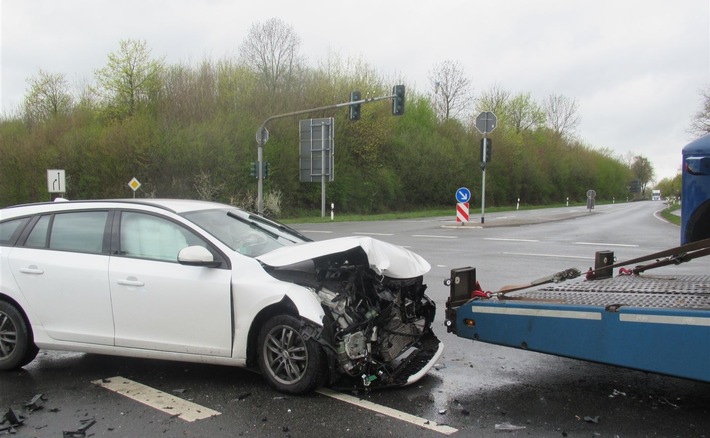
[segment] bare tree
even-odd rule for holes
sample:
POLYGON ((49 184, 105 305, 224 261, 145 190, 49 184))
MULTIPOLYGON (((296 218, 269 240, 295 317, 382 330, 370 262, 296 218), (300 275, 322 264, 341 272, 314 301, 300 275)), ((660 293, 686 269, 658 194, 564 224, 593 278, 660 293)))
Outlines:
POLYGON ((570 99, 562 95, 551 94, 545 101, 543 105, 545 110, 547 123, 548 127, 562 137, 573 137, 579 124, 578 106, 575 99, 570 99))
POLYGON ((256 23, 252 25, 245 40, 242 44, 240 50, 240 59, 247 66, 260 74, 271 91, 275 91, 281 83, 286 82, 292 78, 303 62, 299 54, 300 40, 293 27, 276 18, 272 18, 262 24, 256 23))
POLYGON ((434 109, 439 119, 443 121, 464 115, 471 106, 471 96, 470 81, 459 62, 448 60, 435 66, 433 70, 429 72, 429 79, 434 91, 431 101, 434 109))
POLYGON ((40 70, 37 76, 29 79, 28 81, 30 88, 24 102, 24 115, 27 122, 31 124, 44 120, 52 118, 67 112, 71 107, 73 100, 69 90, 69 86, 65 78, 62 74, 51 74, 40 70))
POLYGON ((691 125, 688 131, 691 134, 698 137, 705 134, 710 133, 710 84, 701 90, 702 104, 702 109, 697 112, 696 113, 691 121, 691 125))

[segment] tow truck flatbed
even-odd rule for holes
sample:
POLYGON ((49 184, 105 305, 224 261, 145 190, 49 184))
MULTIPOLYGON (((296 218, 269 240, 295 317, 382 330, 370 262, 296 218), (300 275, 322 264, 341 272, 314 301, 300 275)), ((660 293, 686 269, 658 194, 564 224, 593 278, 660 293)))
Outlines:
MULTIPOLYGON (((485 298, 477 298, 447 308, 449 331, 465 338, 500 345, 703 381, 710 382, 710 275, 644 275, 620 275, 608 278, 567 282, 485 298)), ((475 283, 475 268, 463 268, 452 272, 452 278, 458 276, 459 283, 452 285, 452 298, 456 289, 468 288, 475 283)))

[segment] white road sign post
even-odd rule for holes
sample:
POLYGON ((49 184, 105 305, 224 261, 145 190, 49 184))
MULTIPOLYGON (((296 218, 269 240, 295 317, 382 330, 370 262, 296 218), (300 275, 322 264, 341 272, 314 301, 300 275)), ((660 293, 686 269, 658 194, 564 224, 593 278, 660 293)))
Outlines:
POLYGON ((482 177, 481 213, 481 224, 485 222, 484 216, 485 206, 485 180, 486 162, 491 158, 485 159, 485 153, 487 142, 487 134, 493 131, 497 125, 497 118, 493 112, 488 111, 479 113, 476 119, 476 129, 483 134, 481 161, 482 177))

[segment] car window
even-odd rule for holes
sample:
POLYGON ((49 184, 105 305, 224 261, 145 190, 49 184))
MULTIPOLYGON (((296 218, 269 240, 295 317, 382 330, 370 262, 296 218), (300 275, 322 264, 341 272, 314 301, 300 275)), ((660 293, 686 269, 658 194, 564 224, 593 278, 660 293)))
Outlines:
POLYGON ((25 246, 35 248, 46 248, 47 244, 47 238, 49 227, 51 215, 43 215, 39 219, 32 229, 25 243, 25 246))
POLYGON ((176 262, 179 251, 188 246, 195 245, 209 247, 205 242, 189 230, 169 220, 153 215, 135 212, 123 212, 121 216, 120 239, 121 253, 126 256, 155 260, 176 262))
POLYGON ((72 212, 55 214, 51 226, 49 245, 49 249, 68 251, 91 253, 99 254, 103 252, 103 244, 106 222, 108 215, 108 211, 86 211, 82 212, 72 212))
POLYGON ((25 224, 28 222, 29 218, 23 218, 19 219, 11 220, 3 222, 0 222, 0 245, 10 245, 14 243, 25 224))

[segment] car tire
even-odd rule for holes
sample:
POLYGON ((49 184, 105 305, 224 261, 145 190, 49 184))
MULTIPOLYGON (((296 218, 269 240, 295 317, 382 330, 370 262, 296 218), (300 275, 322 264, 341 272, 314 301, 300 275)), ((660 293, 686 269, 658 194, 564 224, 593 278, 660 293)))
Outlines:
POLYGON ((0 370, 13 370, 21 367, 29 363, 36 357, 38 350, 32 339, 31 333, 26 322, 21 314, 15 306, 5 301, 0 301, 0 370))
POLYGON ((304 394, 312 391, 325 382, 326 370, 325 355, 319 343, 314 339, 304 333, 304 328, 308 327, 303 321, 298 318, 288 315, 278 315, 270 319, 262 326, 258 339, 258 365, 268 384, 280 392, 291 394, 304 394))

